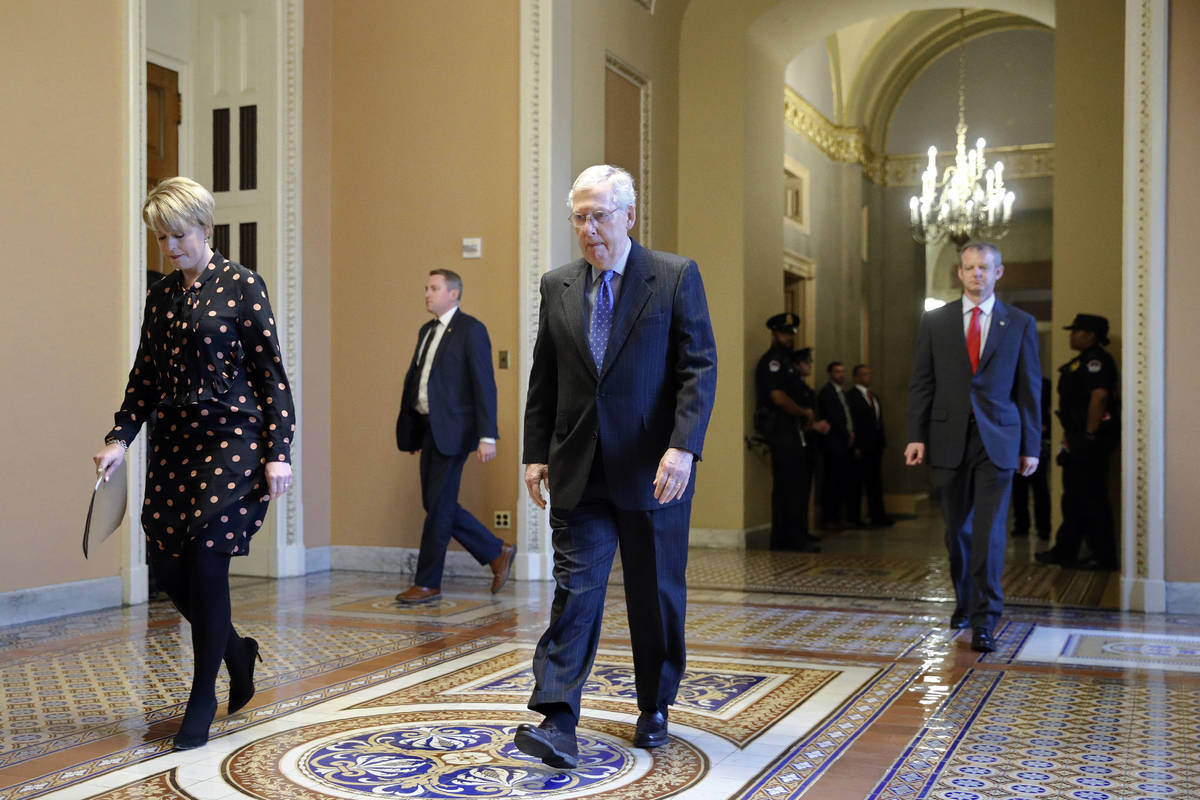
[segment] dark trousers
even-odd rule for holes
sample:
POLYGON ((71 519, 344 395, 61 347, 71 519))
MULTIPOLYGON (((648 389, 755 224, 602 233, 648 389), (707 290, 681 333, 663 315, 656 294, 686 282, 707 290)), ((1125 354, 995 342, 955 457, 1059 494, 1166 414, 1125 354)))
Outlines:
POLYGON ((1103 564, 1113 566, 1118 564, 1111 502, 1109 496, 1109 471, 1110 445, 1102 441, 1091 441, 1081 435, 1069 437, 1069 455, 1063 467, 1063 521, 1053 551, 1063 560, 1072 561, 1077 558, 1081 541, 1086 542, 1091 556, 1103 564))
POLYGON ((846 522, 858 523, 861 516, 857 492, 851 499, 852 485, 852 453, 843 443, 827 443, 823 453, 824 472, 821 487, 821 504, 820 519, 823 524, 834 524, 842 522, 844 513, 846 522))
POLYGON ((612 504, 598 456, 579 504, 573 509, 550 508, 555 588, 549 625, 536 646, 533 663, 535 687, 527 707, 545 715, 567 707, 578 720, 583 687, 592 667, 599 640, 608 580, 614 554, 620 549, 639 710, 647 712, 664 711, 674 702, 685 664, 686 563, 691 500, 648 511, 623 510, 612 504))
POLYGON ((881 522, 887 518, 883 499, 882 484, 882 452, 862 449, 854 461, 851 480, 852 496, 851 519, 858 519, 861 514, 861 497, 865 491, 869 518, 874 522, 881 522))
POLYGON ((999 468, 989 459, 973 418, 968 424, 966 445, 962 463, 955 469, 933 467, 932 474, 934 492, 940 501, 947 529, 945 539, 956 596, 956 613, 966 613, 972 626, 992 629, 1003 613, 1002 578, 1006 544, 1006 524, 1013 470, 999 468))
POLYGON ((1048 537, 1051 529, 1051 506, 1048 479, 1048 453, 1044 450, 1037 469, 1033 475, 1026 477, 1014 474, 1012 490, 1014 522, 1014 531, 1026 533, 1032 528, 1029 511, 1029 496, 1032 492, 1036 527, 1038 533, 1048 537))
POLYGON ((772 516, 770 538, 770 548, 775 549, 787 549, 799 547, 809 535, 808 519, 812 474, 812 464, 809 448, 802 447, 798 439, 794 442, 780 443, 771 445, 771 457, 773 481, 771 499, 772 516))
POLYGON ((166 592, 179 612, 190 624, 193 649, 193 674, 189 704, 202 708, 205 703, 215 702, 215 683, 222 661, 226 663, 231 674, 245 672, 247 653, 232 623, 228 575, 231 555, 213 552, 195 543, 179 557, 166 556, 151 548, 150 552, 159 588, 166 592))
POLYGON ((487 564, 499 556, 503 543, 457 502, 463 468, 470 452, 453 455, 442 454, 438 451, 430 428, 426 423, 420 455, 420 471, 423 507, 426 512, 414 581, 417 586, 440 589, 447 547, 452 538, 459 542, 478 563, 487 564))

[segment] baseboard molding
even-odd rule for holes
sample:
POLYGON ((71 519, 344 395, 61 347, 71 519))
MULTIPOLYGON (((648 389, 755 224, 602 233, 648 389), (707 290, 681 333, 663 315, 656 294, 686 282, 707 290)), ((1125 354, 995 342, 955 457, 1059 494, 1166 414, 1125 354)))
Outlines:
POLYGON ((719 529, 715 528, 691 528, 689 532, 689 546, 698 548, 731 549, 739 550, 754 549, 759 546, 765 547, 769 536, 770 525, 762 525, 749 528, 719 529))
MULTIPOLYGON (((351 570, 411 575, 415 573, 418 552, 416 548, 369 546, 330 546, 330 568, 336 570, 351 570)), ((478 564, 467 552, 460 550, 447 551, 443 576, 488 578, 492 575, 488 566, 478 564)))
POLYGON ((123 605, 123 583, 120 576, 108 577, 50 585, 0 593, 0 625, 10 625, 36 621, 67 615, 92 611, 123 605))
POLYGON ((1121 591, 1122 595, 1121 606, 1123 610, 1137 611, 1149 613, 1164 613, 1167 609, 1167 601, 1169 584, 1159 579, 1150 580, 1142 578, 1131 578, 1122 576, 1121 581, 1121 591))
POLYGON ((1200 614, 1200 583, 1194 582, 1166 582, 1166 612, 1173 614, 1200 614))
POLYGON ((911 517, 927 513, 933 508, 930 496, 927 492, 906 494, 884 494, 884 501, 885 510, 888 514, 901 515, 911 517))
POLYGON ((332 569, 332 546, 322 546, 320 547, 311 547, 306 549, 305 558, 305 573, 310 574, 329 571, 332 569))

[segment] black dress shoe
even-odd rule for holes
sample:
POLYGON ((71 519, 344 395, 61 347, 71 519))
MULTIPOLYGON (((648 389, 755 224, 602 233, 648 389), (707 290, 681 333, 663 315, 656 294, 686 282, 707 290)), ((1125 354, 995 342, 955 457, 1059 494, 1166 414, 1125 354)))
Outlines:
POLYGON ((548 766, 559 769, 574 769, 578 764, 578 744, 575 736, 553 727, 547 720, 537 727, 527 723, 518 725, 514 738, 514 745, 522 752, 539 759, 548 766))
POLYGON ((1076 569, 1087 571, 1119 571, 1119 566, 1116 562, 1102 561, 1094 557, 1091 557, 1075 562, 1071 566, 1076 569))
POLYGON ((871 520, 871 527, 879 528, 884 527, 890 527, 895 524, 895 520, 890 517, 883 517, 876 519, 871 520))
POLYGON ((996 646, 992 633, 987 628, 981 627, 974 627, 970 646, 972 650, 985 653, 996 651, 996 646))
POLYGON ((1050 549, 1045 551, 1035 553, 1034 557, 1037 562, 1044 565, 1054 565, 1065 566, 1072 562, 1061 556, 1053 549, 1050 549))
POLYGON ((950 618, 950 628, 956 630, 960 630, 969 627, 969 618, 966 613, 955 611, 950 618))
POLYGON ((635 747, 644 748, 653 748, 668 743, 668 725, 666 717, 663 712, 656 711, 654 712, 642 712, 638 719, 633 743, 635 747))
POLYGON ((197 748, 206 744, 209 739, 209 729, 217 710, 217 701, 215 696, 210 700, 196 700, 190 697, 186 707, 184 716, 179 731, 174 735, 174 750, 188 750, 197 748))

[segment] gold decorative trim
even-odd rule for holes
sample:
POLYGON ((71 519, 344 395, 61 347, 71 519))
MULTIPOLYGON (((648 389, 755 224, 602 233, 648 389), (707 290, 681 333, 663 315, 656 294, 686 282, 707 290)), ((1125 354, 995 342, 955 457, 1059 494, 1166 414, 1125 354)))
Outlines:
MULTIPOLYGON (((281 124, 279 147, 279 178, 281 185, 278 213, 280 267, 278 299, 276 317, 281 342, 288 361, 287 368, 298 418, 303 420, 301 319, 302 269, 301 101, 303 0, 283 0, 277 35, 283 58, 278 96, 280 102, 281 124)), ((278 521, 283 524, 285 547, 303 547, 303 468, 296 470, 292 490, 281 497, 282 513, 278 521)), ((281 570, 280 575, 305 574, 302 550, 296 559, 280 558, 278 562, 291 568, 281 570)), ((302 436, 293 436, 292 463, 302 465, 302 436)))
MULTIPOLYGON (((1004 176, 1006 181, 1029 178, 1052 177, 1054 173, 1054 143, 1039 143, 1025 145, 989 147, 984 151, 989 160, 998 158, 1004 162, 1004 176)), ((877 182, 887 186, 920 186, 922 172, 928 164, 928 156, 924 154, 905 154, 901 155, 888 155, 883 159, 881 180, 877 182)), ((939 172, 943 172, 946 167, 954 163, 955 153, 951 150, 939 151, 938 160, 939 172)))
POLYGON ((606 52, 606 67, 638 88, 640 101, 640 144, 641 158, 638 166, 637 187, 639 212, 638 217, 641 230, 641 244, 648 248, 652 246, 652 226, 651 143, 651 80, 635 68, 610 52, 606 52))
POLYGON ((791 129, 811 142, 831 159, 842 162, 863 164, 865 168, 873 160, 865 144, 865 133, 862 128, 837 126, 790 87, 784 86, 784 110, 785 122, 791 129))
MULTIPOLYGON (((862 167, 864 176, 874 184, 886 186, 919 186, 921 173, 929 161, 925 154, 877 155, 868 147, 866 134, 861 128, 836 125, 791 88, 784 86, 785 123, 796 133, 804 137, 831 159, 845 163, 858 163, 862 167)), ((1004 159, 1006 179, 1049 177, 1054 175, 1054 143, 1038 143, 1033 144, 987 148, 987 154, 1004 159)), ((943 167, 954 162, 954 153, 950 151, 939 152, 939 164, 943 167)))

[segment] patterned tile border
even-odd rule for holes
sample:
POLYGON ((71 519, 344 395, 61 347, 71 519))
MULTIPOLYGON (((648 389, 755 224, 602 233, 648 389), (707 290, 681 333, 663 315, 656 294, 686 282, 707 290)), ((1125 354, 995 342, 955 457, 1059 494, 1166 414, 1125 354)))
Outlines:
POLYGON ((1049 663, 1059 665, 1126 670, 1137 669, 1200 673, 1200 637, 1194 636, 1059 627, 1037 624, 1009 663, 1049 663))
POLYGON ((198 800, 194 796, 183 790, 178 783, 177 769, 172 769, 134 781, 123 786, 93 796, 90 800, 198 800))
POLYGON ((735 799, 740 800, 789 800, 803 796, 820 777, 914 681, 920 673, 919 668, 896 665, 887 668, 854 695, 816 729, 792 746, 763 773, 751 780, 735 799))
POLYGON ((1070 800, 1151 800, 1200 797, 1196 754, 1200 749, 1200 728, 1185 721, 1200 718, 1200 693, 1191 685, 1177 686, 1163 680, 1134 683, 1117 679, 970 671, 939 707, 866 800, 910 800, 915 797, 960 800, 1063 798, 1070 800))
MULTIPOLYGON (((356 691, 505 642, 500 637, 482 637, 475 640, 403 662, 394 666, 258 708, 249 713, 242 713, 216 720, 211 730, 212 738, 261 724, 346 694, 356 691)), ((150 743, 131 747, 17 784, 0 788, 0 800, 22 800, 35 797, 174 751, 171 736, 150 743)))
MULTIPOLYGON (((818 669, 799 664, 793 666, 743 659, 710 659, 693 657, 689 660, 676 705, 670 710, 671 720, 712 734, 743 748, 841 674, 839 669, 818 669), (712 680, 733 676, 762 679, 761 685, 733 699, 725 711, 705 711, 699 697, 713 695, 712 680)), ((489 659, 353 706, 354 710, 434 702, 450 704, 503 703, 526 703, 534 682, 530 669, 533 648, 519 647, 489 659)), ((593 671, 584 689, 583 708, 636 715, 636 698, 632 686, 632 657, 602 651, 597 655, 593 671), (600 676, 615 670, 631 677, 626 686, 600 676)))

